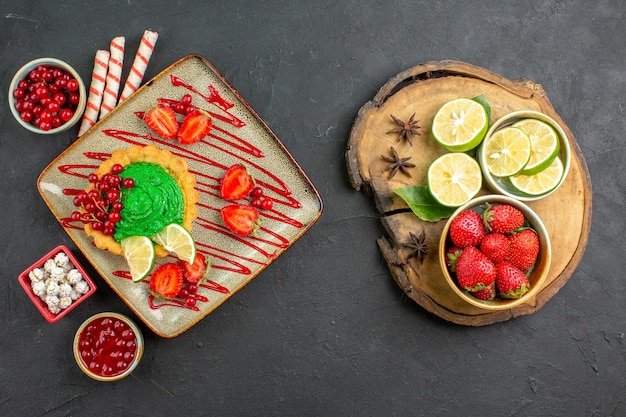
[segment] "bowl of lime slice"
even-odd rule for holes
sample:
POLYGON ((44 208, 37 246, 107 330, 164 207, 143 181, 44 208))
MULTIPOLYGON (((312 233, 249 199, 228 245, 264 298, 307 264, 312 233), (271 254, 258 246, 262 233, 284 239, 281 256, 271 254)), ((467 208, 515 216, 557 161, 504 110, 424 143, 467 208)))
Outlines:
POLYGON ((534 111, 515 111, 499 119, 491 126, 477 150, 477 155, 486 185, 493 191, 523 201, 532 201, 547 197, 556 191, 564 181, 570 168, 570 147, 567 136, 559 124, 552 118, 542 113, 534 111))

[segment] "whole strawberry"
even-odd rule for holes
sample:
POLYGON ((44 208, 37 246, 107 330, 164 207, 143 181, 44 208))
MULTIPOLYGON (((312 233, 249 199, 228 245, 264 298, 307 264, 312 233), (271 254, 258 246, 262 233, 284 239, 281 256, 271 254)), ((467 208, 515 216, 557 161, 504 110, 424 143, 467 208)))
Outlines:
POLYGON ((496 287, 495 280, 493 283, 488 286, 487 286, 480 290, 472 292, 469 293, 475 298, 486 301, 492 300, 495 298, 496 294, 496 287))
POLYGON ((509 233, 519 228, 523 225, 525 218, 522 212, 509 204, 491 205, 487 202, 484 206, 485 209, 482 216, 485 228, 488 232, 499 233, 509 233))
POLYGON ((530 284, 525 274, 518 268, 512 264, 506 261, 504 261, 496 265, 496 285, 499 296, 503 298, 518 298, 525 294, 530 288, 530 284))
POLYGON ((471 292, 477 291, 489 286, 493 283, 496 277, 496 269, 493 263, 475 247, 469 246, 463 250, 457 261, 456 266, 457 281, 461 287, 471 292))
POLYGON ((467 209, 463 211, 451 221, 449 231, 449 235, 454 245, 460 248, 465 248, 469 246, 478 246, 486 233, 481 216, 475 211, 467 209))
POLYGON ((456 265, 457 261, 463 250, 453 245, 449 247, 446 251, 445 257, 446 261, 446 265, 447 267, 450 272, 456 272, 456 265))
POLYGON ((480 251, 494 263, 498 263, 506 259, 509 255, 511 251, 511 247, 508 237, 501 233, 490 233, 483 238, 480 244, 480 251))
POLYGON ((527 228, 518 233, 513 234, 509 236, 509 240, 511 247, 511 252, 506 260, 520 269, 525 272, 532 267, 536 260, 540 249, 538 236, 534 230, 527 228))

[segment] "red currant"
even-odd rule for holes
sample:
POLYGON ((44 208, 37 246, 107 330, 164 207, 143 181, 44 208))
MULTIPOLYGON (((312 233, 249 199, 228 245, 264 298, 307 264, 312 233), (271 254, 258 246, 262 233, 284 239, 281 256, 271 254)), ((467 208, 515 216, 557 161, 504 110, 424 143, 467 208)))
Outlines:
POLYGON ((189 94, 184 94, 181 99, 181 102, 185 105, 187 106, 191 104, 192 102, 192 96, 189 94))
POLYGON ((120 164, 114 164, 112 168, 111 167, 111 172, 114 174, 119 175, 123 170, 124 169, 122 165, 120 164))
POLYGON ((112 222, 112 223, 116 223, 120 221, 121 220, 121 216, 119 212, 115 211, 113 211, 108 214, 108 220, 112 222))
POLYGON ((131 178, 125 178, 122 183, 123 187, 129 189, 134 187, 134 180, 131 178))
POLYGON ((264 195, 264 190, 260 187, 256 186, 258 187, 254 187, 251 193, 252 197, 256 198, 260 197, 264 195))
POLYGON ((271 210, 273 207, 273 201, 270 199, 266 198, 262 200, 261 204, 261 208, 264 210, 271 210))

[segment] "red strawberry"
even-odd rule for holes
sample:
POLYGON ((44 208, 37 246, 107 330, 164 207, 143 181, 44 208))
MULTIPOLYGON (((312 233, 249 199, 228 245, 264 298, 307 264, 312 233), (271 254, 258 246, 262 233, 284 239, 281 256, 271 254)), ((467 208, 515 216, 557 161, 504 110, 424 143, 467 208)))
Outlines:
POLYGON ((450 272, 455 272, 456 270, 456 264, 458 260, 458 258, 461 254, 463 250, 453 245, 447 249, 446 254, 446 264, 450 272))
POLYGON ((470 246, 463 250, 456 263, 456 272, 459 285, 463 288, 469 291, 478 291, 490 285, 494 282, 496 275, 496 270, 494 264, 483 254, 476 247, 470 246))
POLYGON ((535 262, 540 249, 538 236, 533 229, 525 229, 520 232, 509 236, 509 241, 511 245, 511 252, 506 260, 525 272, 531 268, 535 262))
POLYGON ((480 290, 472 292, 470 292, 471 295, 478 299, 487 301, 490 300, 494 299, 496 295, 496 289, 495 280, 493 283, 487 286, 480 290))
POLYGON ((496 266, 496 285, 499 296, 503 298, 519 298, 530 289, 530 284, 525 274, 518 268, 506 261, 503 261, 496 266))
POLYGON ((244 166, 239 164, 235 164, 228 169, 220 181, 220 196, 224 199, 230 201, 238 200, 247 196, 251 193, 255 185, 254 179, 252 177, 244 166))
POLYGON ((153 294, 156 296, 164 298, 173 298, 178 295, 183 285, 183 272, 180 266, 176 263, 171 262, 162 265, 154 271, 150 279, 150 288, 153 294))
POLYGON ((197 253, 193 265, 181 259, 179 263, 183 271, 183 275, 186 281, 192 284, 197 284, 204 280, 209 271, 210 267, 209 263, 204 255, 198 252, 197 253))
POLYGON ((239 204, 233 204, 223 207, 221 210, 221 216, 224 223, 233 233, 242 236, 249 236, 255 233, 260 224, 259 214, 256 208, 252 206, 239 204))
POLYGON ((464 248, 470 246, 478 246, 486 233, 481 216, 475 211, 469 209, 462 212, 452 220, 449 230, 449 234, 453 244, 460 248, 464 248))
POLYGON ((212 120, 205 112, 198 110, 186 115, 178 131, 177 136, 178 141, 182 144, 190 144, 195 143, 207 136, 212 127, 212 120))
POLYGON ((490 233, 483 238, 480 244, 480 251, 494 263, 498 263, 506 259, 510 253, 511 247, 509 240, 504 234, 498 233, 490 233))
POLYGON ((149 128, 160 136, 167 139, 175 139, 179 126, 174 110, 166 105, 159 104, 148 111, 144 114, 143 120, 149 128))
POLYGON ((485 205, 485 210, 483 213, 483 221, 487 231, 497 233, 509 233, 521 227, 525 220, 523 213, 519 210, 511 205, 505 204, 491 206, 488 202, 485 205))

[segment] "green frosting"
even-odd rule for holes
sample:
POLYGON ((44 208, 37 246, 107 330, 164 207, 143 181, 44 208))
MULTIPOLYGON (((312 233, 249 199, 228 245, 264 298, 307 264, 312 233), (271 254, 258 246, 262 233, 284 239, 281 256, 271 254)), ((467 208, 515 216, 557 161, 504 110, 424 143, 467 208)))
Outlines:
POLYGON ((140 162, 127 165, 119 176, 123 178, 132 178, 135 186, 129 189, 122 188, 120 201, 124 204, 121 213, 121 220, 116 224, 114 237, 118 242, 127 237, 134 236, 151 236, 162 230, 166 225, 174 223, 182 224, 184 216, 184 196, 177 181, 162 167, 153 163, 140 162))

